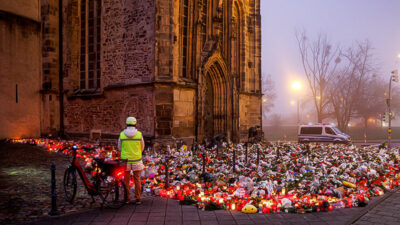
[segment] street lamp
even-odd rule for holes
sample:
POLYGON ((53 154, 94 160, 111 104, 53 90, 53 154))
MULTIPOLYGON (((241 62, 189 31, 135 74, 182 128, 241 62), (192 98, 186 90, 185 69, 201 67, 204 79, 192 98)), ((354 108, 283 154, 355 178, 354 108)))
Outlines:
POLYGON ((297 124, 299 127, 300 123, 300 119, 299 106, 300 108, 299 93, 300 91, 302 86, 300 81, 294 81, 291 86, 294 91, 297 92, 297 124))
POLYGON ((391 85, 392 81, 394 82, 398 82, 399 80, 398 70, 395 70, 391 72, 390 80, 389 85, 389 96, 387 100, 388 112, 388 148, 390 151, 391 147, 391 130, 392 132, 391 125, 391 117, 392 119, 391 104, 392 97, 391 94, 391 85))

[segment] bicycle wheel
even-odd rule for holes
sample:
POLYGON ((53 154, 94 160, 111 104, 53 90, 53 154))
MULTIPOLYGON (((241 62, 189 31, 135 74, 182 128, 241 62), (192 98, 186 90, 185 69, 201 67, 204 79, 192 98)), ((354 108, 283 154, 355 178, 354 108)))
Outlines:
POLYGON ((64 178, 63 183, 65 194, 66 200, 71 203, 72 203, 76 195, 77 188, 76 171, 74 168, 70 167, 68 168, 67 168, 64 174, 64 178))
POLYGON ((110 208, 115 208, 113 209, 119 208, 126 204, 127 198, 127 190, 126 190, 124 182, 121 180, 116 180, 112 178, 108 178, 103 181, 101 186, 100 187, 100 196, 103 200, 103 204, 110 208))

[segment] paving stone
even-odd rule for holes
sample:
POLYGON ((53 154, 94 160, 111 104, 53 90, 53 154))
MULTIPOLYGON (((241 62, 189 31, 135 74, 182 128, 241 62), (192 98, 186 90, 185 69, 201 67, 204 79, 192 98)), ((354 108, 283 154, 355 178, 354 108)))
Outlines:
POLYGON ((312 225, 327 225, 327 223, 326 222, 322 222, 321 220, 321 222, 317 221, 310 221, 309 224, 312 225))
POLYGON ((156 217, 159 216, 165 216, 166 214, 165 210, 164 212, 155 212, 151 211, 149 216, 151 217, 156 216, 156 217))
POLYGON ((216 220, 201 220, 201 224, 204 225, 219 225, 218 221, 216 220))
POLYGON ((366 221, 356 221, 358 222, 354 223, 354 225, 370 225, 374 224, 374 223, 366 221))
POLYGON ((256 223, 265 222, 270 221, 268 220, 264 217, 258 217, 256 218, 251 218, 252 221, 256 223))
POLYGON ((133 213, 130 219, 130 223, 132 221, 147 221, 148 219, 149 213, 146 213, 136 212, 134 213, 133 213))
POLYGON ((76 225, 85 225, 86 223, 86 225, 89 223, 87 222, 75 222, 71 224, 76 225))
POLYGON ((182 221, 165 221, 165 225, 182 225, 182 221))
POLYGON ((184 225, 201 225, 200 221, 196 220, 198 221, 192 220, 185 221, 184 219, 183 224, 184 225))
POLYGON ((220 222, 219 220, 219 225, 237 225, 236 221, 234 220, 221 220, 220 222))
POLYGON ((199 217, 201 221, 204 221, 217 220, 217 217, 215 216, 201 216, 199 217))
POLYGON ((387 222, 383 223, 386 225, 399 225, 400 222, 398 221, 394 222, 387 222))
POLYGON ((148 225, 164 225, 164 221, 149 221, 145 224, 148 225))
POLYGON ((182 218, 183 218, 184 221, 196 221, 200 220, 199 215, 197 214, 190 213, 189 215, 188 213, 186 214, 184 213, 182 218))
POLYGON ((246 220, 236 220, 236 223, 239 225, 254 225, 255 224, 252 220, 248 219, 246 220))
POLYGON ((217 216, 217 220, 219 221, 234 220, 233 216, 231 215, 219 215, 221 216, 217 216))
MULTIPOLYGON (((146 201, 147 203, 140 206, 130 205, 125 206, 118 210, 96 209, 89 213, 77 214, 64 216, 65 221, 59 218, 57 220, 51 219, 52 224, 72 224, 90 224, 130 224, 143 225, 147 224, 182 225, 187 224, 194 225, 198 224, 204 225, 208 224, 212 225, 249 224, 315 224, 336 225, 345 224, 358 216, 368 208, 347 208, 325 213, 289 214, 285 213, 281 214, 246 214, 236 211, 232 212, 227 210, 207 211, 199 210, 193 206, 181 206, 178 201, 159 198, 153 198, 146 201)), ((398 195, 392 195, 359 219, 355 224, 399 224, 400 218, 400 194, 398 195)), ((40 224, 46 224, 45 220, 40 224)))
POLYGON ((80 216, 74 220, 76 221, 74 222, 90 222, 94 220, 95 216, 80 216))
POLYGON ((116 217, 113 219, 112 219, 110 223, 117 223, 124 224, 128 223, 128 222, 130 218, 130 214, 129 216, 123 217, 116 217))
POLYGON ((147 222, 145 221, 129 221, 128 225, 146 225, 147 222))
POLYGON ((159 222, 162 221, 162 223, 165 219, 165 217, 163 216, 149 216, 148 221, 155 222, 155 221, 159 222))

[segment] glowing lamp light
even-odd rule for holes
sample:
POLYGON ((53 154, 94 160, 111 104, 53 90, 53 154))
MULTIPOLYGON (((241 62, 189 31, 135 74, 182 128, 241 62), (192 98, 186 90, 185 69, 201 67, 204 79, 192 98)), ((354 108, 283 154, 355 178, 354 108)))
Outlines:
POLYGON ((301 85, 302 86, 300 81, 294 81, 291 86, 293 90, 298 91, 301 89, 301 85))

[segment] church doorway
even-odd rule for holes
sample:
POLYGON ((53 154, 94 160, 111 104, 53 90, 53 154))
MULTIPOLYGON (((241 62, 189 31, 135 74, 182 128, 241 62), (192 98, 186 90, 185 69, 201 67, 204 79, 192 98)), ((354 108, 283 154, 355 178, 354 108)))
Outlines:
POLYGON ((205 133, 205 137, 209 140, 211 140, 214 135, 214 93, 212 81, 210 78, 209 74, 207 74, 205 81, 205 128, 204 126, 205 133))
POLYGON ((201 112, 200 125, 199 135, 201 139, 205 138, 210 141, 215 135, 224 133, 226 137, 230 135, 230 122, 228 118, 232 118, 230 116, 229 103, 231 94, 229 91, 229 81, 227 81, 224 71, 218 62, 213 62, 207 69, 203 75, 202 83, 200 92, 202 100, 198 108, 203 112, 201 112))

